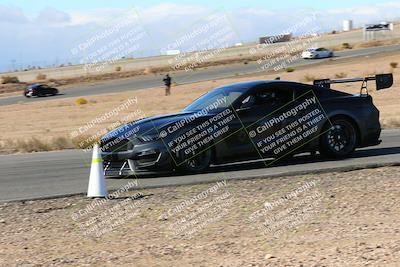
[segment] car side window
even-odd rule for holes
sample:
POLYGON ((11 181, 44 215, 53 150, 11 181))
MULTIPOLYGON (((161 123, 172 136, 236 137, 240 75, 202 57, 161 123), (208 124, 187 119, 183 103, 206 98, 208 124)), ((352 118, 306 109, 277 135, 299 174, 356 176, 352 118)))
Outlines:
POLYGON ((274 86, 268 85, 270 86, 260 86, 254 90, 251 94, 244 99, 241 104, 241 108, 246 108, 258 106, 277 106, 285 104, 293 100, 293 90, 287 87, 278 86, 274 86))

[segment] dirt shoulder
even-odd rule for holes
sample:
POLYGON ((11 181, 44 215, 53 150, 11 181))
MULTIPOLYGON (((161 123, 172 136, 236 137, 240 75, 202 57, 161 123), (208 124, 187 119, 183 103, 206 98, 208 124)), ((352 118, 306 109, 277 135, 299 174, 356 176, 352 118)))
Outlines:
POLYGON ((97 200, 90 200, 80 196, 47 200, 1 203, 0 266, 224 266, 400 266, 400 252, 399 175, 400 167, 383 167, 349 172, 224 182, 224 174, 216 174, 222 181, 218 183, 143 190, 133 190, 119 194, 118 198, 101 203, 97 200))

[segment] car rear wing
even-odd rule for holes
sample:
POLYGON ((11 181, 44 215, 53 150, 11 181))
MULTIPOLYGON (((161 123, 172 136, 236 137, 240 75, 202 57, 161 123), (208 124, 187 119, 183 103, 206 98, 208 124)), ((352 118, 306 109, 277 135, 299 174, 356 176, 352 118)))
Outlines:
POLYGON ((333 84, 340 83, 363 82, 362 83, 360 94, 362 94, 364 89, 367 95, 368 93, 367 82, 370 81, 376 81, 376 89, 379 90, 389 88, 393 85, 393 76, 390 72, 389 74, 378 74, 374 76, 367 77, 361 78, 339 79, 338 80, 324 79, 314 80, 313 85, 318 86, 326 88, 330 88, 332 83, 333 84))

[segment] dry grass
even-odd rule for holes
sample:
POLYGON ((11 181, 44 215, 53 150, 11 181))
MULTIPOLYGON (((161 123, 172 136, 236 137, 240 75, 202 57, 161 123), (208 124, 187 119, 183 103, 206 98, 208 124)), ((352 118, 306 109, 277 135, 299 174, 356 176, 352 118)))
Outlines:
POLYGON ((19 83, 18 77, 14 76, 2 76, 2 84, 19 83))
POLYGON ((42 140, 36 137, 29 138, 25 139, 19 139, 15 141, 10 139, 0 142, 0 152, 6 153, 23 152, 23 153, 30 152, 39 152, 59 150, 68 149, 85 149, 93 147, 93 143, 94 144, 99 142, 99 138, 94 137, 90 135, 83 135, 72 139, 65 137, 56 137, 45 140, 42 140))
MULTIPOLYGON (((95 143, 99 143, 100 138, 98 136, 83 134, 85 135, 80 135, 76 137, 71 140, 72 143, 74 148, 81 149, 86 149, 92 147, 95 143)), ((107 129, 108 131, 112 129, 107 129)))
POLYGON ((36 79, 40 81, 41 80, 46 80, 47 76, 45 74, 39 73, 36 77, 36 79))
POLYGON ((400 44, 400 38, 392 38, 394 39, 390 39, 376 40, 370 41, 354 44, 354 48, 364 48, 380 46, 389 45, 400 44))
POLYGON ((1 151, 6 152, 34 152, 49 151, 60 150, 64 149, 79 148, 75 146, 71 140, 65 137, 56 137, 49 140, 42 140, 36 137, 31 138, 23 139, 19 139, 15 141, 9 139, 5 141, 0 143, 0 147, 1 151))
POLYGON ((316 78, 313 76, 309 74, 307 74, 303 77, 302 81, 309 82, 311 82, 315 80, 316 78))
POLYGON ((295 70, 295 68, 289 67, 285 69, 285 71, 291 73, 289 72, 294 72, 295 70))
POLYGON ((352 46, 348 43, 343 43, 342 45, 342 49, 352 49, 352 46))
POLYGON ((335 73, 335 78, 343 78, 347 77, 347 74, 343 72, 341 72, 336 74, 335 73))
MULTIPOLYGON (((97 117, 101 116, 122 104, 129 98, 137 97, 138 103, 130 106, 126 109, 121 110, 119 114, 96 124, 72 141, 71 147, 79 147, 79 143, 94 134, 98 134, 114 127, 125 121, 131 121, 143 117, 177 112, 198 97, 213 88, 226 84, 237 82, 260 79, 273 79, 278 76, 283 80, 304 81, 305 77, 309 83, 316 78, 335 78, 333 76, 346 70, 347 77, 361 77, 373 73, 383 73, 393 71, 395 81, 393 87, 387 90, 375 91, 373 83, 370 84, 370 93, 374 99, 374 104, 381 110, 381 119, 383 127, 388 128, 400 127, 400 111, 398 101, 400 97, 400 68, 392 69, 389 62, 400 62, 400 55, 396 54, 377 55, 359 59, 352 59, 337 62, 333 61, 317 67, 312 66, 312 72, 308 67, 296 68, 295 72, 289 73, 283 70, 279 73, 259 74, 251 76, 230 78, 175 86, 171 90, 172 96, 164 97, 164 87, 118 93, 88 96, 86 98, 88 104, 76 106, 74 98, 56 99, 25 104, 23 103, 0 107, 0 143, 9 140, 29 140, 32 136, 41 142, 34 145, 35 149, 47 149, 46 145, 52 147, 56 147, 53 143, 54 138, 71 136, 71 132, 75 131, 97 117)), ((333 88, 352 93, 359 93, 360 84, 338 84, 333 88)), ((58 147, 64 146, 69 147, 69 142, 61 142, 60 140, 56 143, 62 143, 58 147)), ((21 142, 19 147, 29 150, 21 142)), ((92 142, 86 142, 87 146, 92 142)))

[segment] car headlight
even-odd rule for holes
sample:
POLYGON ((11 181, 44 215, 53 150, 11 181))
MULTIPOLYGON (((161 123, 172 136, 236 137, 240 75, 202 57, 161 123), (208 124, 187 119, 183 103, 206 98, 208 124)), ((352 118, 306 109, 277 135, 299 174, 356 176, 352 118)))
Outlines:
POLYGON ((152 134, 138 135, 137 137, 140 141, 145 142, 150 142, 155 141, 159 139, 160 139, 160 137, 158 133, 150 133, 152 134))

